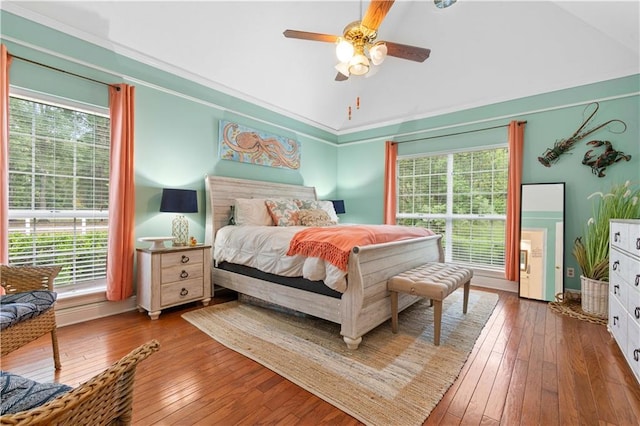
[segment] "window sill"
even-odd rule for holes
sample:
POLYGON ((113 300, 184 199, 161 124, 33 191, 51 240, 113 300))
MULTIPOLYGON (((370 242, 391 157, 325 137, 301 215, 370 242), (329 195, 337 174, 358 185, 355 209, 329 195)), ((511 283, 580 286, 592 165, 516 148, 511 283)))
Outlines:
POLYGON ((106 291, 104 285, 97 285, 95 286, 64 290, 66 289, 57 290, 58 294, 56 305, 56 309, 63 309, 95 303, 103 302, 107 300, 106 295, 106 291))

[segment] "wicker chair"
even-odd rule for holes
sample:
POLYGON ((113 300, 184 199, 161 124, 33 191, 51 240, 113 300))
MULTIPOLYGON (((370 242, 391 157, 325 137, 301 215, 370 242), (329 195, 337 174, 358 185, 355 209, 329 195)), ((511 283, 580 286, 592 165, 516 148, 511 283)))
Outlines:
POLYGON ((131 425, 132 417, 133 387, 137 364, 159 349, 159 341, 153 340, 134 350, 104 371, 70 391, 40 406, 27 411, 6 415, 0 417, 0 424, 6 425, 131 425))
MULTIPOLYGON (((3 356, 50 332, 51 334, 54 362, 56 370, 61 368, 56 330, 57 328, 54 308, 52 308, 35 317, 12 325, 0 332, 0 354, 3 356)), ((0 265, 0 283, 5 290, 7 294, 37 290, 46 290, 53 291, 53 283, 55 278, 61 270, 61 266, 14 266, 0 265)))

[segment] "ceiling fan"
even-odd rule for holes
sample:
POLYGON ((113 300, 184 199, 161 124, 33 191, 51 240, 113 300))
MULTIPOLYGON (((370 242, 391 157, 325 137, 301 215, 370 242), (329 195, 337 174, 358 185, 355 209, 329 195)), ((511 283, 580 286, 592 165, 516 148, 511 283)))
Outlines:
POLYGON ((345 27, 342 36, 286 29, 283 33, 285 37, 324 42, 336 43, 336 54, 340 62, 335 68, 339 71, 334 80, 339 81, 347 80, 350 75, 366 75, 371 68, 371 64, 378 65, 382 63, 386 56, 391 56, 418 62, 424 62, 430 55, 430 49, 418 47, 386 41, 376 41, 378 28, 394 3, 394 0, 372 0, 362 20, 353 22, 345 27))

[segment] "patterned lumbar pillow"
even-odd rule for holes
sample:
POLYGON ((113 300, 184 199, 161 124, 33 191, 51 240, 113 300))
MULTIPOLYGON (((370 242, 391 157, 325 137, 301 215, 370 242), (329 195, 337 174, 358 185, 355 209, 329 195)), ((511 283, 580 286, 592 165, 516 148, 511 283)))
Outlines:
POLYGON ((327 200, 306 200, 296 199, 295 201, 301 211, 309 209, 321 209, 328 213, 329 219, 337 224, 339 220, 336 213, 332 202, 327 200))
POLYGON ((316 227, 336 225, 336 222, 331 220, 327 212, 321 209, 304 209, 299 211, 299 218, 302 226, 314 226, 316 227))
POLYGON ((38 407, 62 394, 73 389, 65 384, 51 383, 40 383, 9 372, 0 371, 0 388, 2 391, 2 397, 0 405, 0 415, 12 414, 38 407))
POLYGON ((288 199, 266 199, 265 203, 273 221, 276 226, 300 226, 299 215, 300 210, 294 200, 288 199))

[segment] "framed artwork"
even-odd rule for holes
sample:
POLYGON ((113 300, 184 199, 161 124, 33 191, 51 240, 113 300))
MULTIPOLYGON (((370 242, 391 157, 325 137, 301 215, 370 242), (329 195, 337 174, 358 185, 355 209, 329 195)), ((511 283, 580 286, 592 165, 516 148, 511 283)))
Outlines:
POLYGON ((247 127, 237 123, 221 120, 219 128, 219 158, 228 160, 279 168, 300 169, 300 146, 298 141, 277 135, 271 134, 247 127))
POLYGON ((526 250, 520 250, 520 270, 522 271, 526 271, 528 266, 528 251, 526 250))

